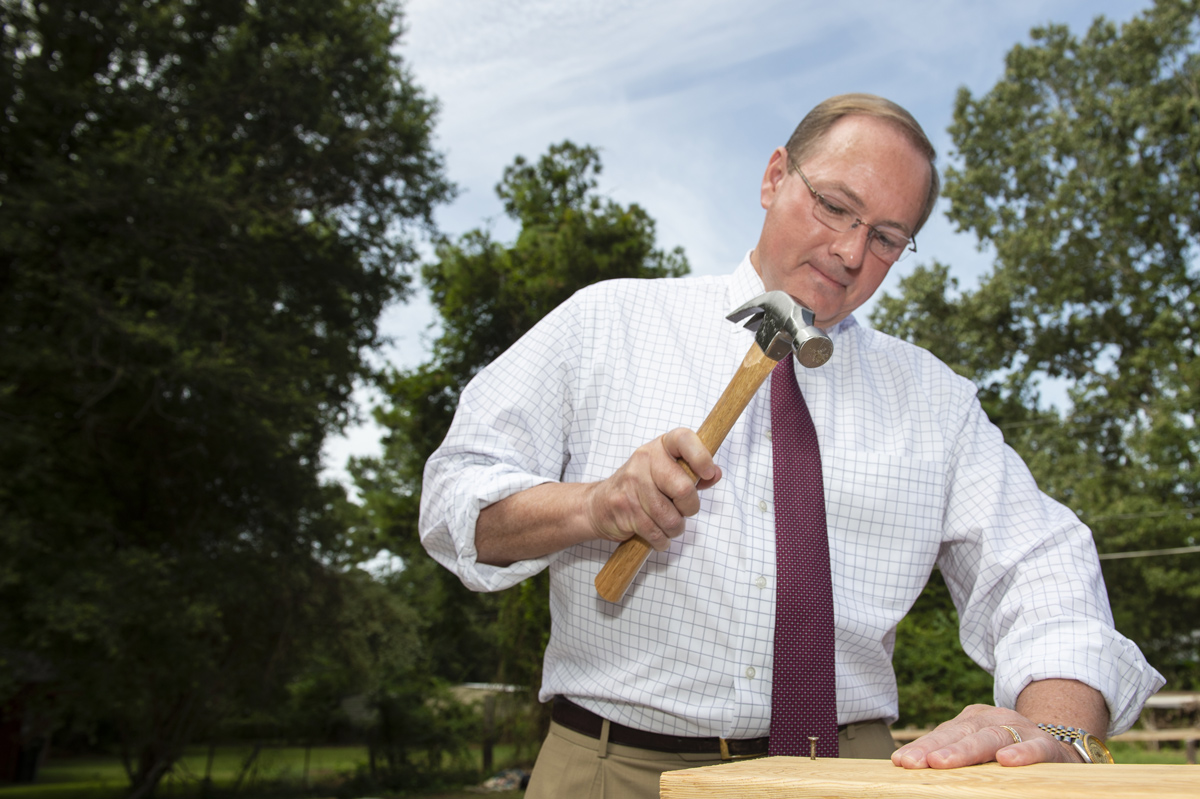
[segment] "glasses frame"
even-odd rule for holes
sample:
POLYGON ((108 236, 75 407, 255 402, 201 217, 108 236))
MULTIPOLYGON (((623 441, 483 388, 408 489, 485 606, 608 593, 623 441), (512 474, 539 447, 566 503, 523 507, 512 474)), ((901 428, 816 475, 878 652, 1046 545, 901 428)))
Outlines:
MULTIPOLYGON (((883 235, 877 227, 866 222, 856 215, 849 226, 840 230, 819 215, 816 204, 813 209, 813 215, 816 220, 827 227, 838 232, 847 232, 855 230, 860 226, 868 227, 867 247, 878 257, 889 264, 893 264, 904 260, 909 254, 917 251, 915 236, 903 236, 909 245, 901 248, 899 255, 889 262, 886 256, 879 253, 875 248, 874 243, 883 235)), ((823 194, 815 189, 799 167, 789 159, 789 168, 799 175, 818 205, 837 208, 842 206, 829 200, 823 194)))

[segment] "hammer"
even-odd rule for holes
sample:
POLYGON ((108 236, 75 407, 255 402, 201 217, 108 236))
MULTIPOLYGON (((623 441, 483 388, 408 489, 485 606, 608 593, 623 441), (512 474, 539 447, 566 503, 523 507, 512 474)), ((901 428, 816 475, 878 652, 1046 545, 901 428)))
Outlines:
MULTIPOLYGON (((830 338, 813 325, 814 312, 796 303, 786 292, 777 290, 768 292, 748 302, 726 317, 735 323, 748 318, 743 326, 755 332, 755 340, 729 384, 697 432, 701 442, 714 455, 730 430, 763 382, 781 359, 794 353, 801 365, 811 369, 824 364, 832 354, 833 346, 830 338)), ((651 544, 636 534, 620 544, 595 578, 596 591, 604 599, 611 602, 620 601, 652 550, 651 544)), ((696 483, 698 478, 681 457, 677 462, 696 483)))

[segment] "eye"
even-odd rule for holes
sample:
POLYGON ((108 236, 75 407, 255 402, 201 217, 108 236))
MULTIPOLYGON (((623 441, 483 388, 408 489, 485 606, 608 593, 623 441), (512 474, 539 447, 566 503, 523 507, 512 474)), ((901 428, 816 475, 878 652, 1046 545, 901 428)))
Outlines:
POLYGON ((875 228, 873 234, 877 242, 877 246, 881 248, 886 252, 890 253, 902 248, 902 243, 904 237, 897 235, 875 228))
POLYGON ((845 209, 835 204, 830 202, 827 198, 822 195, 818 195, 818 200, 824 211, 834 216, 845 216, 849 214, 845 209))
POLYGON ((896 243, 892 238, 876 230, 874 233, 877 244, 877 246, 888 252, 890 252, 896 248, 896 243))

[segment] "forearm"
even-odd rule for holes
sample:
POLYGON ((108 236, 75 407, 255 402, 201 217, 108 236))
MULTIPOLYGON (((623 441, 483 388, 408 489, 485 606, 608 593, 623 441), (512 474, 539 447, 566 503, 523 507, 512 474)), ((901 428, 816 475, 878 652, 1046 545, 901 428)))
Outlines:
POLYGON ((1049 679, 1030 683, 1020 694, 1016 703, 1016 711, 1034 723, 1055 724, 1083 729, 1101 739, 1105 738, 1109 724, 1109 712, 1104 698, 1098 691, 1083 683, 1074 680, 1058 679, 1049 679))
POLYGON ((619 542, 638 534, 657 551, 668 549, 671 539, 683 532, 686 517, 697 513, 701 504, 697 491, 718 482, 722 473, 695 432, 678 428, 639 447, 613 475, 595 483, 545 483, 517 493, 482 510, 476 524, 475 539, 478 562, 501 567, 523 560, 545 556, 589 540, 602 539, 619 542), (686 461, 692 473, 681 466, 686 461))
POLYGON ((697 513, 701 504, 697 491, 718 482, 722 473, 695 432, 678 428, 638 448, 612 476, 595 483, 545 483, 512 495, 484 509, 477 520, 475 538, 478 562, 501 567, 523 560, 548 555, 589 540, 602 539, 619 542, 638 534, 657 551, 668 549, 671 539, 683 532, 686 518, 697 513), (687 462, 692 473, 685 471, 680 462, 687 462), (701 482, 695 484, 693 474, 699 476, 701 482))
POLYGON ((481 510, 476 524, 475 541, 478 562, 501 567, 520 561, 544 556, 597 537, 586 517, 584 510, 591 484, 571 483, 545 483, 510 496, 481 510))

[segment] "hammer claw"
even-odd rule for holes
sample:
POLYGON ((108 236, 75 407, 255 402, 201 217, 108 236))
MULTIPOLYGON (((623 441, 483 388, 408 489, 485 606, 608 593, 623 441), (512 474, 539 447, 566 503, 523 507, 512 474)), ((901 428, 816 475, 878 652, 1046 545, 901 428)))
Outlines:
POLYGON ((785 292, 774 289, 747 302, 727 316, 730 321, 739 322, 745 319, 744 327, 756 333, 756 342, 769 357, 778 360, 793 351, 802 365, 811 368, 824 364, 832 354, 832 341, 814 325, 815 315, 811 310, 801 305, 785 292))

